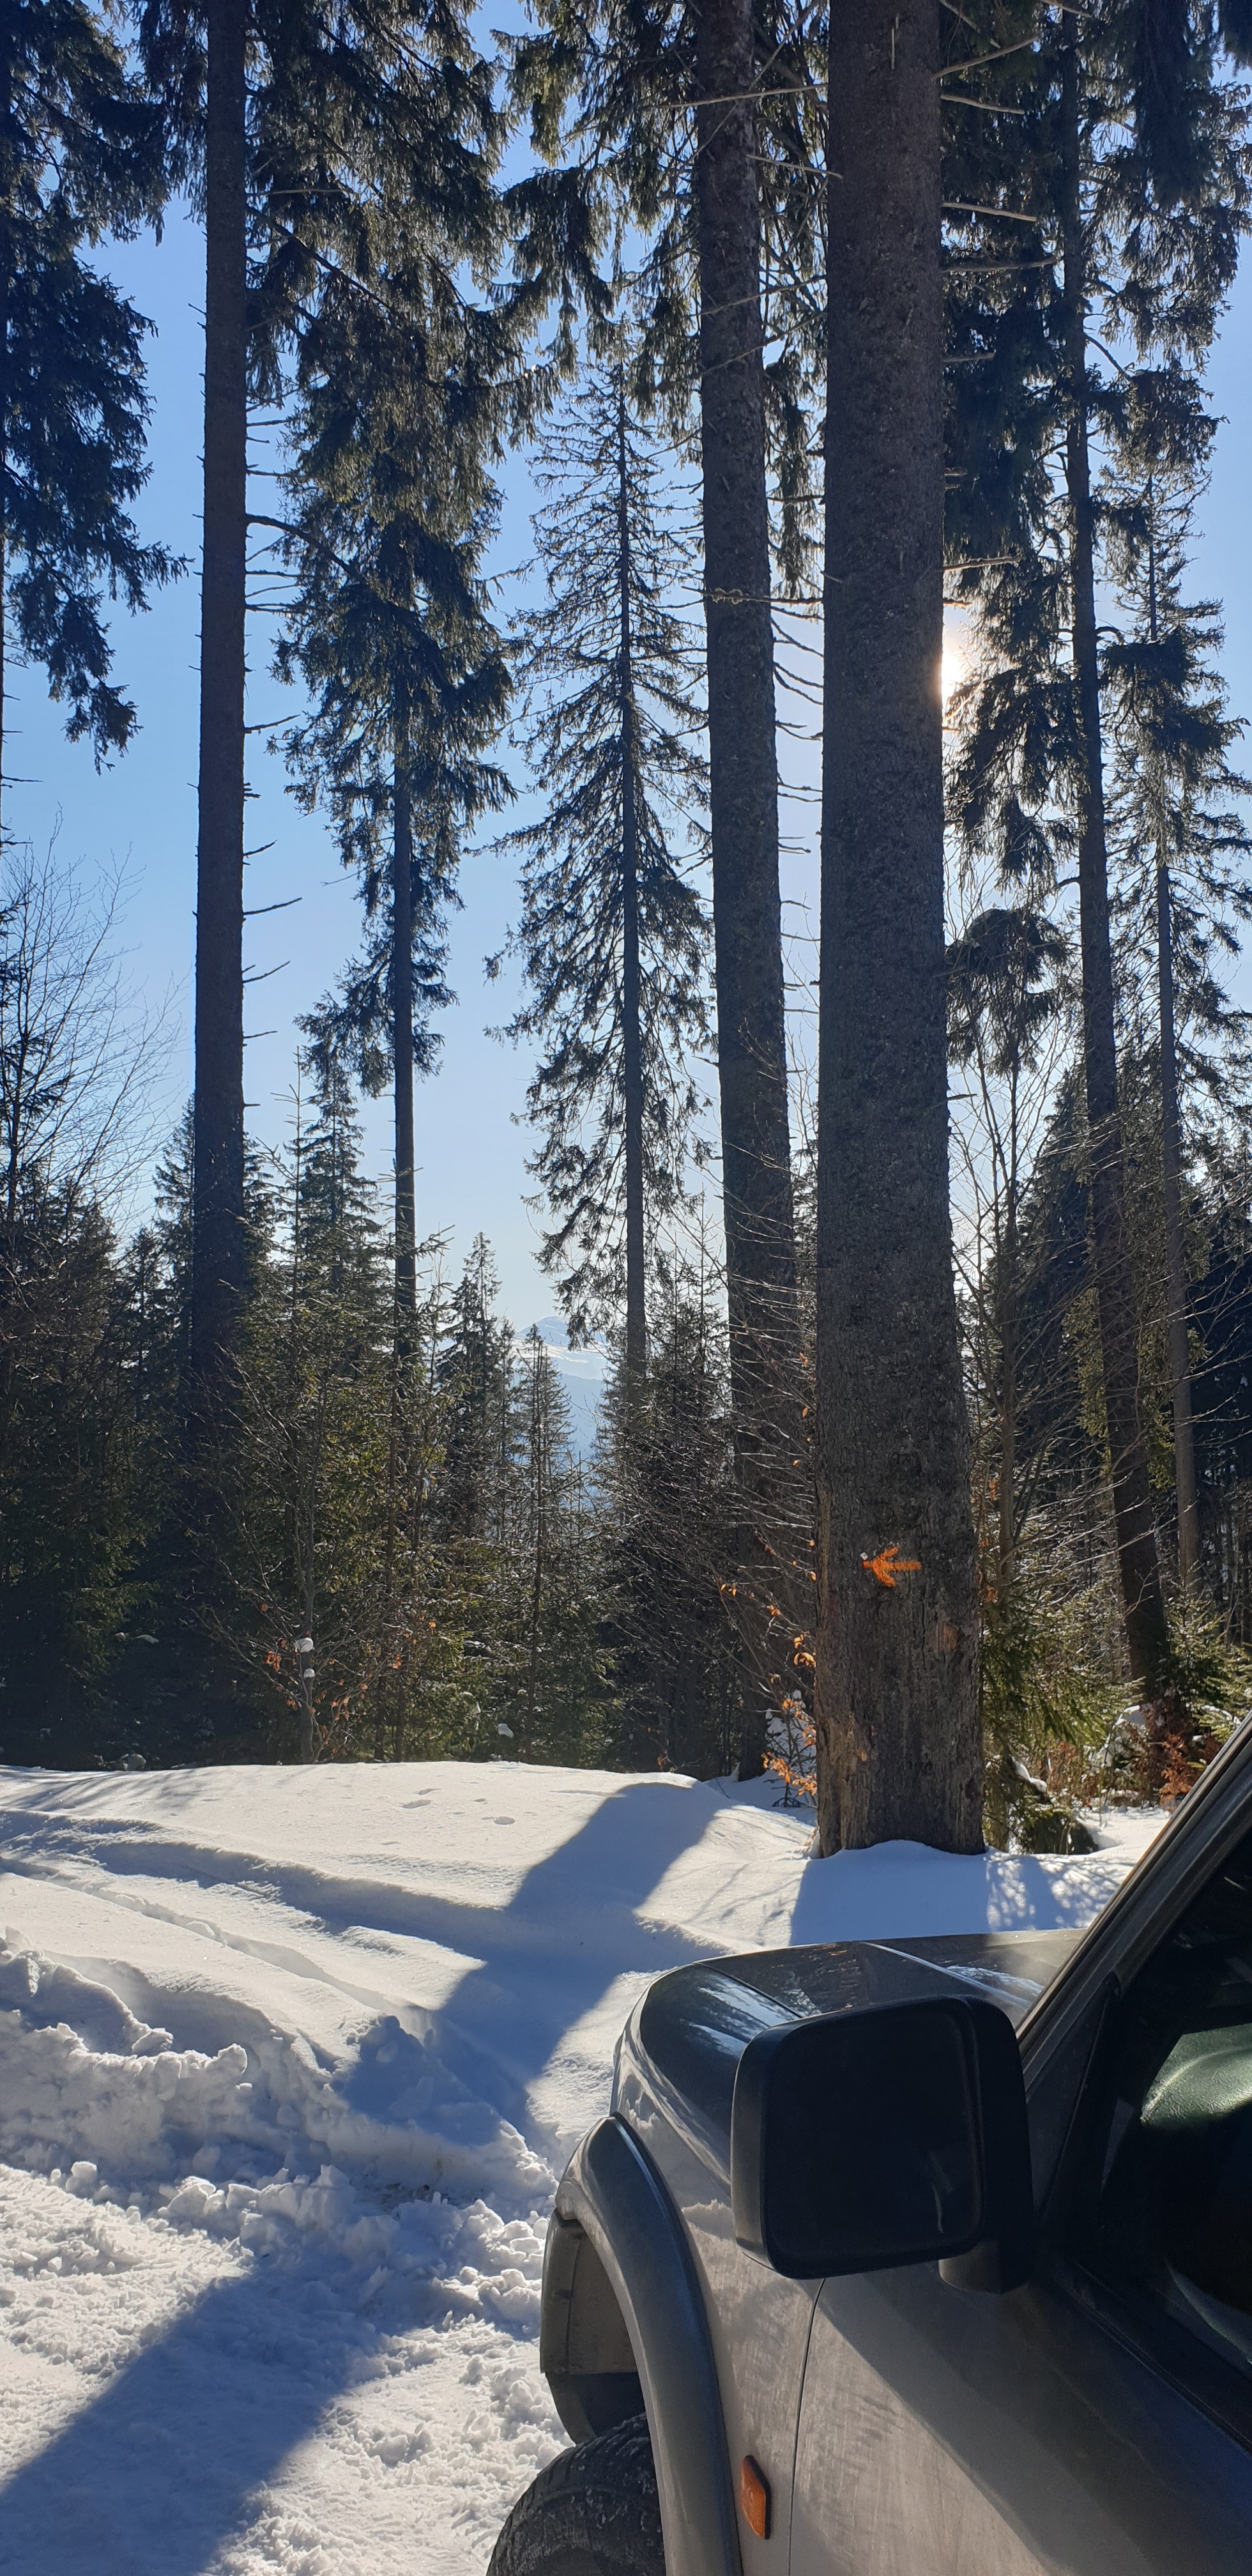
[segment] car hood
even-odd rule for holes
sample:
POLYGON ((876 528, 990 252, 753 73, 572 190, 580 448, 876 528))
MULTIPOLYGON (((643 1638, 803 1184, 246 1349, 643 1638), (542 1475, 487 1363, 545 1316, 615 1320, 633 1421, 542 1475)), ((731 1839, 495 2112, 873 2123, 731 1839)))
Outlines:
POLYGON ((816 1945, 699 1962, 659 1977, 637 2007, 620 2044, 618 2086, 631 2066, 653 2095, 694 2116, 708 2139, 728 2138, 735 2075, 743 2050, 757 2033, 795 2021, 946 1992, 975 1990, 1001 2007, 1016 2027, 1061 1970, 1081 1936, 1076 1929, 1046 1933, 987 1933, 816 1945))

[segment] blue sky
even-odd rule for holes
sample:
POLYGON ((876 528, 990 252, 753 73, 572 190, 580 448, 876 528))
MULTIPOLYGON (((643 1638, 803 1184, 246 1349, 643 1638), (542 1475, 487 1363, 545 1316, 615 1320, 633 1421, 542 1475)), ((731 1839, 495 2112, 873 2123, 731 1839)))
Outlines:
MULTIPOLYGON (((8 822, 40 846, 59 828, 61 853, 87 870, 123 864, 131 890, 123 937, 133 975, 155 1004, 170 994, 177 1033, 165 1077, 171 1128, 190 1087, 190 974, 193 948, 198 590, 194 569, 138 619, 117 618, 116 673, 136 699, 142 728, 126 758, 98 777, 86 748, 68 745, 38 671, 11 670, 7 698, 8 822)), ((516 906, 510 864, 483 848, 468 851, 461 876, 464 910, 453 920, 451 979, 459 1003, 446 1014, 442 1068, 418 1093, 419 1228, 449 1235, 448 1266, 456 1268, 479 1229, 493 1241, 506 1309, 519 1329, 553 1312, 554 1292, 535 1261, 539 1218, 525 1208, 527 1135, 514 1121, 524 1101, 526 1059, 484 1033, 510 1011, 509 971, 488 987, 481 961, 499 948, 516 906)), ((246 1089, 252 1130, 271 1141, 281 1136, 293 1071, 294 1019, 325 991, 357 937, 356 899, 320 821, 299 815, 261 732, 249 740, 249 845, 274 844, 249 867, 250 904, 300 903, 248 925, 247 964, 259 973, 281 967, 249 994, 246 1089)), ((159 245, 150 238, 117 248, 109 265, 156 330, 150 345, 152 477, 139 510, 143 528, 195 559, 198 542, 203 256, 198 230, 175 212, 159 245)), ((1252 483, 1247 432, 1252 415, 1252 288, 1244 265, 1211 370, 1215 407, 1223 416, 1194 587, 1226 604, 1226 672, 1233 711, 1252 713, 1252 483)), ((817 920, 814 804, 784 805, 784 879, 800 1052, 809 1053, 806 982, 816 970, 811 935, 817 920)), ((532 495, 525 457, 510 460, 496 554, 502 615, 519 596, 507 574, 529 558, 532 495)), ((252 619, 248 721, 264 725, 291 712, 296 700, 268 675, 270 620, 252 619)), ((387 1169, 389 1103, 365 1104, 370 1156, 379 1172, 387 1169)), ((783 740, 782 765, 795 779, 816 779, 816 750, 783 740)), ((1252 978, 1239 969, 1240 999, 1252 1003, 1252 978)), ((521 757, 504 754, 522 784, 521 757)))

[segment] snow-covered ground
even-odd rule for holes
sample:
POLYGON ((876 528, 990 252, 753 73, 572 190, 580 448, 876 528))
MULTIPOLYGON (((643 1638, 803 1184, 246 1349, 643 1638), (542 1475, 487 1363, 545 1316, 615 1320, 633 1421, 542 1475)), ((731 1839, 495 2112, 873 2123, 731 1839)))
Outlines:
POLYGON ((809 1858, 810 1820, 771 1808, 775 1791, 499 1764, 80 1775, 0 1771, 0 2569, 27 2576, 480 2576, 507 2505, 564 2441, 536 2364, 538 2285, 547 2208, 566 2152, 607 2102, 613 2041, 635 1997, 657 1971, 707 1953, 848 1936, 1081 1924, 1105 1899, 1162 1820, 1117 1819, 1091 1857, 960 1860, 901 1844, 821 1863, 809 1858))

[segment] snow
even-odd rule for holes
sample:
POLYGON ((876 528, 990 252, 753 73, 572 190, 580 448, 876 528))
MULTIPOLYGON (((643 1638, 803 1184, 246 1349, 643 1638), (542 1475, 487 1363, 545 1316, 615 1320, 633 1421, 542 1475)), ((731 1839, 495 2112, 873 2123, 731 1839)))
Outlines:
POLYGON ((653 1975, 692 1957, 797 1941, 1085 1923, 1161 1825, 1155 1812, 1113 1820, 1091 1856, 958 1859, 901 1843, 821 1862, 810 1858, 811 1817, 775 1808, 775 1789, 495 1764, 103 1774, 0 1770, 0 2567, 13 2576, 431 2576, 479 2576, 509 2503, 565 2442, 536 2365, 543 2234, 555 2182, 573 2143, 608 2103, 613 2040, 653 1975))

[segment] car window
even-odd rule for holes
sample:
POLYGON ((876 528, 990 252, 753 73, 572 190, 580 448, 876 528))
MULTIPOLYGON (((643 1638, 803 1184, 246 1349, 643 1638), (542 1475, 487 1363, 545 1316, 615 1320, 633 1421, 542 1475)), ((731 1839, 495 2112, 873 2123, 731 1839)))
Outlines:
POLYGON ((1118 2013, 1077 2207, 1076 2250, 1084 2262, 1141 2310, 1166 2317, 1247 2376, 1252 2376, 1252 1834, 1229 1858, 1137 1977, 1118 2013))

